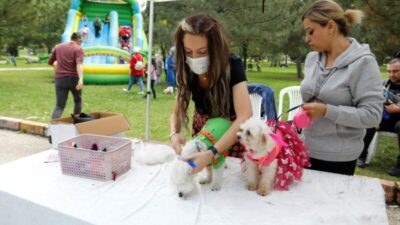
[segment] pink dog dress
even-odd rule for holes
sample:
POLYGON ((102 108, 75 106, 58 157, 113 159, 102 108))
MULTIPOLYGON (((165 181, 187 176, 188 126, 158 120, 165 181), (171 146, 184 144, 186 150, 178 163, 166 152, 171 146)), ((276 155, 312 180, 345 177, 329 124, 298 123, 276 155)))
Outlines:
POLYGON ((265 156, 258 159, 255 159, 253 156, 252 151, 247 151, 246 156, 261 166, 268 166, 276 157, 278 160, 278 165, 276 174, 275 179, 275 184, 274 188, 280 190, 288 190, 288 186, 296 180, 301 180, 303 173, 303 168, 310 166, 309 159, 309 154, 308 150, 298 135, 296 129, 286 122, 282 121, 278 121, 276 125, 275 120, 268 120, 267 125, 271 127, 271 129, 278 129, 274 138, 274 140, 277 136, 283 140, 279 140, 275 141, 278 143, 287 143, 282 145, 281 144, 277 144, 271 152, 265 156))

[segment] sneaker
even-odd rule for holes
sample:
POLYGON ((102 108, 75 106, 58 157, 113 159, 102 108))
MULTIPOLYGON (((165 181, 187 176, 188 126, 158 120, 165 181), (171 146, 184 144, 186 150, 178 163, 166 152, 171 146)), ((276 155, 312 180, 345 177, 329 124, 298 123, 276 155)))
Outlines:
POLYGON ((357 160, 356 165, 358 165, 356 166, 360 168, 364 168, 368 167, 368 164, 364 161, 366 160, 358 159, 357 160))
POLYGON ((391 168, 388 172, 389 175, 393 176, 400 177, 400 168, 396 167, 392 167, 394 168, 391 168))
POLYGON ((395 166, 391 168, 388 172, 389 175, 394 176, 400 176, 400 156, 398 156, 396 162, 395 166))
POLYGON ((125 88, 121 89, 124 91, 122 92, 131 92, 131 91, 125 88))
POLYGON ((144 93, 145 92, 142 91, 138 92, 138 94, 143 95, 144 93))

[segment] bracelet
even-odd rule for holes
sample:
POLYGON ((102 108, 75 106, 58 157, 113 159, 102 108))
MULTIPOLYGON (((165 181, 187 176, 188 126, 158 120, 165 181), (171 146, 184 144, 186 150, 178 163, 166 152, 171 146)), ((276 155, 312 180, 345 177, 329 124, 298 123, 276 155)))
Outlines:
POLYGON ((209 148, 207 149, 209 150, 213 153, 213 157, 215 157, 216 154, 218 154, 218 152, 214 145, 209 148))
POLYGON ((169 139, 173 138, 171 137, 179 133, 175 132, 177 131, 172 131, 169 135, 169 139))

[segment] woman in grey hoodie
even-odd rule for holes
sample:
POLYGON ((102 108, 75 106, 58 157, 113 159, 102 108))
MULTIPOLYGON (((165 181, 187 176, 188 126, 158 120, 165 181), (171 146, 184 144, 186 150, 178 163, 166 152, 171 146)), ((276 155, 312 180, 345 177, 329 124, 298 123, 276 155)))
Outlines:
POLYGON ((303 24, 306 32, 305 42, 315 51, 308 53, 305 63, 305 77, 301 85, 301 92, 304 103, 303 109, 307 111, 308 116, 313 119, 311 126, 304 130, 305 142, 309 146, 310 154, 311 169, 349 175, 353 175, 356 167, 356 161, 363 148, 363 139, 366 128, 378 126, 381 119, 383 102, 383 96, 379 68, 376 61, 367 44, 359 44, 355 39, 346 37, 350 26, 360 22, 363 14, 360 10, 343 10, 336 2, 328 0, 321 0, 312 4, 302 17, 303 24))

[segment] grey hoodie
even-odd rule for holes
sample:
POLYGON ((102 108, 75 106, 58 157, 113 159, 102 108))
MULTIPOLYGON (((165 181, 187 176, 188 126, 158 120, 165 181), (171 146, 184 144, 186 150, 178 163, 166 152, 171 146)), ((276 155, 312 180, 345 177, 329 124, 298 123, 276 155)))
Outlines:
POLYGON ((301 85, 301 94, 304 102, 320 101, 327 104, 327 108, 325 116, 321 118, 314 119, 311 126, 304 130, 305 142, 308 146, 310 150, 310 157, 321 160, 342 162, 356 160, 362 151, 363 147, 363 139, 365 132, 365 128, 377 127, 381 120, 384 99, 383 94, 379 68, 376 61, 367 44, 359 44, 354 38, 348 38, 351 43, 350 47, 343 52, 335 61, 334 65, 330 68, 325 68, 326 53, 311 52, 308 54, 305 63, 305 77, 301 85))

